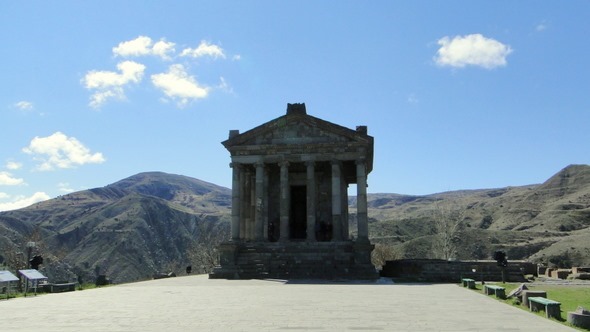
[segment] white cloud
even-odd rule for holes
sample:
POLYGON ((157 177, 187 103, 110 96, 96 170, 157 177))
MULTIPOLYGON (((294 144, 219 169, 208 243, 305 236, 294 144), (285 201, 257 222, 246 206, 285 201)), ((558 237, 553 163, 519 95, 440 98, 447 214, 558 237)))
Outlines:
POLYGON ((18 196, 11 202, 4 203, 0 203, 0 211, 6 211, 18 209, 26 207, 38 202, 44 201, 51 198, 50 196, 43 192, 35 192, 32 196, 28 197, 22 196, 18 196))
POLYGON ((37 166, 38 170, 45 171, 52 170, 56 168, 71 168, 80 165, 92 163, 102 163, 106 160, 101 153, 91 153, 89 149, 73 137, 69 137, 60 132, 57 132, 47 137, 36 137, 31 141, 29 146, 23 149, 24 152, 35 156, 34 159, 40 161, 40 164, 37 166))
POLYGON ((170 60, 171 58, 169 54, 175 52, 175 43, 171 42, 167 42, 163 40, 161 40, 154 44, 154 45, 152 49, 152 53, 157 56, 165 60, 170 60))
POLYGON ((482 67, 488 69, 506 65, 506 58, 512 51, 509 45, 505 45, 493 39, 484 37, 480 34, 470 34, 472 35, 450 37, 446 36, 438 40, 438 44, 441 46, 433 60, 439 65, 462 68, 468 65, 482 67))
POLYGON ((151 38, 144 36, 140 36, 136 38, 136 39, 119 43, 119 45, 111 50, 117 56, 123 56, 121 57, 147 55, 151 53, 151 46, 152 42, 151 38))
POLYGON ((66 182, 61 182, 63 183, 58 183, 58 189, 60 192, 69 193, 73 192, 76 190, 72 188, 71 188, 70 184, 66 182))
POLYGON ((535 28, 536 31, 539 32, 543 31, 547 29, 547 26, 544 21, 543 23, 538 24, 535 28))
POLYGON ((5 199, 10 197, 11 196, 3 192, 0 192, 0 199, 5 199))
POLYGON ((24 180, 21 178, 17 178, 13 177, 11 173, 2 171, 1 173, 0 171, 0 185, 5 185, 10 186, 15 185, 19 185, 24 183, 24 180))
POLYGON ((233 89, 226 81, 224 77, 220 77, 220 82, 215 88, 226 92, 229 93, 234 93, 233 89))
POLYGON ((96 91, 91 97, 90 107, 97 108, 101 106, 107 101, 111 99, 124 99, 125 97, 123 87, 131 83, 138 83, 142 80, 145 69, 145 65, 132 61, 125 61, 118 64, 117 67, 119 69, 120 73, 109 71, 91 71, 87 73, 82 81, 87 89, 96 91))
POLYGON ((226 57, 224 53, 222 48, 216 45, 209 43, 205 41, 201 41, 197 48, 186 48, 181 52, 180 56, 186 56, 196 58, 208 56, 215 58, 224 58, 226 57))
POLYGON ((10 170, 17 170, 21 168, 22 168, 22 163, 10 161, 6 163, 6 168, 10 170))
POLYGON ((194 77, 189 75, 181 64, 170 65, 168 73, 155 74, 151 76, 152 83, 166 94, 170 98, 176 100, 179 106, 182 107, 192 100, 206 98, 208 95, 210 88, 202 86, 198 83, 194 77))
POLYGON ((13 106, 21 110, 25 111, 32 110, 33 108, 33 103, 28 101, 20 101, 16 103, 13 106))
POLYGON ((175 52, 175 43, 171 42, 167 42, 163 39, 162 39, 154 44, 151 38, 146 36, 138 36, 136 39, 119 43, 118 46, 113 48, 112 50, 115 56, 127 57, 134 56, 139 56, 154 55, 166 60, 172 59, 169 54, 175 52))

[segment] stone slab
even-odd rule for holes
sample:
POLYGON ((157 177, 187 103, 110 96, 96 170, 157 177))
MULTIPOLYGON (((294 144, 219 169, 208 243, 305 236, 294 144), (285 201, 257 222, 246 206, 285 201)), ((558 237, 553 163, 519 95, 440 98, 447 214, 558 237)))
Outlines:
POLYGON ((208 279, 206 275, 199 275, 155 280, 66 293, 49 294, 32 297, 0 300, 1 325, 3 331, 58 331, 62 332, 75 331, 284 331, 505 331, 576 331, 568 327, 500 302, 455 284, 394 284, 384 279, 371 283, 348 281, 336 282, 305 280, 290 282, 279 280, 238 280, 208 279))

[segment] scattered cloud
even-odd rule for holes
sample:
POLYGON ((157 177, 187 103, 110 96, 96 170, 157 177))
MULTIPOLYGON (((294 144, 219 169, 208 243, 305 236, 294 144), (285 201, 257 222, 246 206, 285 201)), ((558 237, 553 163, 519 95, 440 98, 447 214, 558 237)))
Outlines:
POLYGON ((70 184, 66 182, 60 182, 62 183, 58 183, 58 189, 60 192, 69 193, 73 192, 76 190, 72 188, 71 188, 70 184))
POLYGON ((10 186, 23 184, 24 180, 21 178, 17 178, 13 177, 11 173, 3 171, 1 172, 0 173, 0 185, 10 186))
POLYGON ((28 147, 23 148, 23 152, 34 155, 34 159, 40 162, 37 167, 38 170, 45 171, 53 170, 57 168, 63 169, 91 163, 102 163, 106 160, 101 153, 93 153, 74 137, 69 137, 59 131, 47 137, 37 137, 33 138, 28 147))
POLYGON ((4 203, 0 203, 0 211, 6 211, 18 209, 26 207, 36 203, 50 199, 50 196, 43 192, 35 192, 32 196, 28 197, 22 196, 18 196, 10 202, 4 203))
POLYGON ((216 87, 217 89, 225 91, 229 93, 233 93, 234 92, 232 87, 227 83, 224 77, 220 77, 220 82, 216 87))
POLYGON ((512 51, 511 47, 493 39, 484 37, 480 34, 470 34, 472 35, 450 37, 446 36, 438 40, 440 47, 434 59, 437 64, 441 66, 448 66, 458 68, 462 68, 466 66, 476 66, 488 69, 504 66, 507 64, 506 58, 512 51))
POLYGON ((33 110, 34 107, 32 102, 26 101, 19 101, 14 104, 14 107, 18 108, 20 110, 26 111, 33 110))
POLYGON ((410 104, 415 104, 419 103, 419 100, 417 96, 413 93, 410 93, 407 98, 407 102, 410 104))
MULTIPOLYGON (((167 96, 160 101, 166 102, 173 101, 182 109, 193 100, 207 98, 211 89, 219 89, 231 94, 232 90, 222 77, 220 85, 198 83, 193 73, 188 70, 187 64, 201 58, 225 59, 229 57, 233 62, 241 59, 240 55, 229 55, 218 45, 202 40, 196 48, 184 47, 180 53, 176 53, 176 44, 161 38, 158 42, 147 36, 140 36, 134 39, 121 42, 111 50, 114 56, 124 58, 146 56, 154 56, 159 59, 168 61, 183 58, 184 63, 175 63, 169 66, 167 73, 160 69, 153 70, 156 74, 150 75, 152 84, 167 96)), ((92 92, 89 103, 92 108, 99 108, 111 100, 126 100, 125 88, 132 83, 140 84, 146 71, 146 65, 129 60, 121 62, 117 65, 118 71, 104 71, 94 70, 88 71, 81 81, 82 85, 92 92)))
POLYGON ((5 199, 10 197, 11 196, 3 192, 0 192, 0 199, 5 199))
POLYGON ((166 60, 170 60, 171 58, 170 54, 175 52, 175 43, 166 41, 162 39, 154 44, 150 37, 144 36, 138 36, 136 39, 119 43, 118 45, 111 50, 115 56, 127 57, 136 56, 141 56, 154 55, 166 60))
POLYGON ((169 42, 163 41, 165 40, 161 40, 154 44, 154 45, 152 49, 152 53, 157 56, 165 60, 169 60, 172 58, 167 54, 171 53, 175 53, 175 43, 169 42))
POLYGON ((10 170, 17 170, 21 168, 22 168, 22 163, 10 161, 6 163, 6 168, 10 170))
POLYGON ((184 107, 192 100, 207 98, 210 88, 200 85, 193 76, 190 76, 186 71, 183 65, 179 64, 174 64, 169 67, 169 72, 157 74, 151 76, 152 83, 159 89, 161 90, 170 98, 177 101, 179 107, 184 107))
POLYGON ((535 26, 535 30, 538 32, 541 32, 547 29, 548 27, 546 22, 544 21, 540 23, 535 26))
POLYGON ((138 83, 142 80, 145 69, 145 65, 132 61, 125 61, 118 64, 117 67, 120 72, 104 71, 91 71, 86 74, 82 82, 87 89, 95 91, 91 97, 90 106, 97 109, 110 99, 125 99, 124 88, 125 86, 131 83, 138 83))
POLYGON ((183 57, 201 58, 199 57, 209 56, 215 58, 227 58, 222 48, 216 45, 208 43, 207 41, 201 41, 197 48, 186 48, 181 52, 180 56, 183 57))

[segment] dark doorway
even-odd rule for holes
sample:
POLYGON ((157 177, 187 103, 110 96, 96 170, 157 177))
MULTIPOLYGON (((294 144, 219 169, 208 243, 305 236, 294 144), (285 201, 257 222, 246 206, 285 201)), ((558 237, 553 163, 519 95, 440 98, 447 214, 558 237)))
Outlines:
POLYGON ((290 205, 291 209, 290 214, 290 233, 291 239, 306 239, 307 215, 307 209, 306 205, 307 201, 306 196, 306 186, 291 186, 291 194, 290 205))

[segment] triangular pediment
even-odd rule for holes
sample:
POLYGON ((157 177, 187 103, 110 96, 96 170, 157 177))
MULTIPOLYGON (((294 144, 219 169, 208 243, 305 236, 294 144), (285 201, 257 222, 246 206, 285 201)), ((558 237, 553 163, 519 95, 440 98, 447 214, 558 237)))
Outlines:
POLYGON ((238 146, 275 145, 287 145, 316 144, 337 143, 347 144, 352 142, 365 143, 370 143, 370 137, 366 133, 360 132, 305 114, 289 114, 268 122, 241 134, 236 135, 223 143, 227 149, 238 146))

